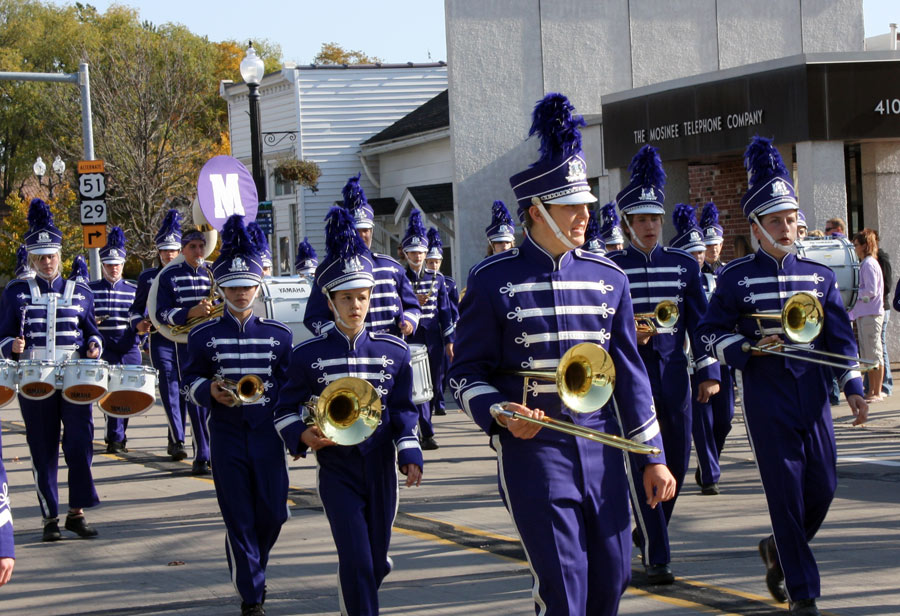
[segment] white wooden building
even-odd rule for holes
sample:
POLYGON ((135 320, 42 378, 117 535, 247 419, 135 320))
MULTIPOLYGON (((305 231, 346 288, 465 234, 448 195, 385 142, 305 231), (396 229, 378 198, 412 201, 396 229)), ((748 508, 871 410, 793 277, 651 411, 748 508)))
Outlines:
MULTIPOLYGON (((403 118, 447 89, 447 66, 441 62, 424 64, 341 66, 296 66, 287 64, 279 71, 265 75, 260 85, 260 124, 263 137, 263 158, 266 170, 268 199, 273 202, 274 233, 271 237, 276 274, 292 274, 297 243, 306 235, 319 254, 324 257, 324 218, 330 206, 341 199, 341 189, 350 176, 362 172, 361 184, 370 200, 386 197, 402 202, 404 194, 396 187, 420 170, 424 179, 418 184, 431 184, 436 178, 449 183, 451 176, 449 137, 445 135, 443 147, 429 153, 427 144, 415 145, 423 149, 411 156, 402 156, 389 148, 361 156, 361 144, 403 118), (272 170, 283 157, 294 157, 316 162, 322 170, 317 192, 289 183, 277 182, 272 170), (434 165, 422 164, 429 157, 441 160, 434 165), (388 186, 381 186, 382 172, 388 181, 388 186)), ((246 84, 223 81, 219 93, 227 101, 232 154, 251 168, 248 90, 246 84)), ((374 249, 387 252, 391 247, 383 234, 374 249)))

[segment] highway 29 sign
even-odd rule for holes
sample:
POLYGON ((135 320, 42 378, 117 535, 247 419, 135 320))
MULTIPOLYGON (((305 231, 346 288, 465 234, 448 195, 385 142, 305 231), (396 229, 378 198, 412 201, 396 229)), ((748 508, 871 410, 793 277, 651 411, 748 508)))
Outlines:
POLYGON ((106 188, 106 176, 104 172, 104 164, 102 160, 94 160, 90 161, 78 161, 78 184, 82 225, 105 225, 107 221, 107 209, 105 200, 106 188))

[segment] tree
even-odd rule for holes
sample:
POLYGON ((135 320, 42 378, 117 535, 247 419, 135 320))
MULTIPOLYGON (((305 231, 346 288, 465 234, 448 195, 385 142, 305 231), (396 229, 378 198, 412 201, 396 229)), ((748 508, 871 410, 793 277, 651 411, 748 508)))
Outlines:
POLYGON ((316 64, 331 65, 347 65, 374 64, 382 62, 381 58, 375 57, 371 57, 360 51, 352 50, 346 50, 338 44, 333 42, 323 43, 320 51, 315 57, 313 61, 316 64))
MULTIPOLYGON (((64 277, 68 276, 74 256, 79 253, 84 252, 82 248, 83 244, 82 229, 79 223, 80 209, 77 200, 77 196, 69 186, 63 186, 57 193, 55 199, 47 202, 54 217, 54 224, 63 234, 60 272, 64 277)), ((15 193, 7 198, 6 204, 9 210, 0 229, 0 240, 7 248, 0 252, 0 276, 11 277, 16 266, 17 248, 21 244, 28 229, 27 217, 30 201, 22 198, 15 193)))

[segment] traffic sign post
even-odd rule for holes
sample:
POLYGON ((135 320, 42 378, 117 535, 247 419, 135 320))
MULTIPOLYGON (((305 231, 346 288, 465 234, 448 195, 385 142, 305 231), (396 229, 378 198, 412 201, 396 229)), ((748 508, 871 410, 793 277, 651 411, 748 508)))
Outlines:
POLYGON ((259 204, 257 212, 256 221, 263 233, 268 236, 272 235, 274 231, 273 224, 272 205, 271 201, 258 202, 259 204))
POLYGON ((78 173, 77 177, 80 201, 80 217, 83 228, 83 242, 84 248, 89 250, 98 249, 105 245, 107 234, 106 226, 107 220, 107 209, 105 200, 106 188, 106 179, 104 161, 100 160, 86 160, 78 162, 77 169, 78 173))

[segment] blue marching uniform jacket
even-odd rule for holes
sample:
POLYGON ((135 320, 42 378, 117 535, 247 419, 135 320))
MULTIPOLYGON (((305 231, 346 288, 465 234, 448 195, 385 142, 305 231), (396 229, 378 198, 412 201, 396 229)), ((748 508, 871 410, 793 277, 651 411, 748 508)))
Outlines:
POLYGON ((338 327, 332 327, 317 337, 300 343, 291 352, 290 380, 280 393, 275 414, 275 425, 291 455, 305 455, 306 447, 301 441, 301 433, 307 429, 300 412, 312 395, 319 395, 329 383, 347 376, 365 379, 375 387, 381 398, 383 419, 369 438, 354 446, 330 446, 317 451, 319 493, 332 530, 339 557, 339 575, 342 612, 353 614, 378 614, 377 590, 390 568, 387 558, 391 532, 397 506, 397 467, 414 464, 422 468, 423 458, 417 435, 418 414, 411 400, 412 378, 409 349, 403 341, 391 335, 363 330, 351 340, 338 327))
POLYGON ((284 448, 272 421, 275 402, 287 378, 292 338, 292 331, 282 323, 252 315, 243 324, 226 309, 223 316, 195 327, 188 336, 189 359, 183 373, 191 403, 210 409, 209 426, 211 458, 216 494, 226 527, 226 554, 233 583, 243 601, 249 604, 262 602, 265 589, 265 571, 270 553, 289 514, 287 503, 288 479, 284 448), (233 407, 222 405, 211 397, 210 386, 215 377, 236 381, 249 374, 260 376, 265 390, 258 401, 233 407))
POLYGON ((783 334, 779 319, 754 320, 743 315, 764 312, 780 315, 785 300, 798 291, 812 292, 824 306, 824 330, 809 347, 857 357, 857 348, 847 313, 840 298, 834 274, 827 266, 788 253, 779 260, 762 251, 731 262, 723 269, 698 333, 706 351, 715 354, 719 360, 742 371, 744 416, 766 496, 776 544, 788 594, 792 601, 819 596, 819 572, 808 544, 824 520, 836 488, 836 452, 828 392, 834 375, 847 395, 864 393, 859 371, 834 369, 814 363, 771 355, 755 356, 741 348, 747 342, 755 344, 760 338, 772 334, 783 334))
MULTIPOLYGON (((156 316, 158 320, 171 326, 185 324, 188 320, 188 311, 202 300, 209 297, 212 280, 210 271, 205 263, 195 268, 185 261, 167 268, 159 273, 160 279, 157 293, 156 316)), ((195 461, 209 461, 209 442, 206 421, 209 410, 186 400, 187 411, 191 419, 195 461)), ((175 357, 182 388, 186 385, 184 378, 184 368, 187 361, 188 351, 186 344, 175 343, 175 357)))
MULTIPOLYGON (((136 294, 136 284, 130 281, 121 279, 114 284, 102 278, 88 283, 94 295, 95 315, 98 321, 98 329, 103 337, 104 343, 102 359, 110 364, 141 365, 141 357, 138 345, 138 336, 130 321, 130 310, 136 294)), ((106 442, 124 442, 128 418, 106 417, 106 442)))
MULTIPOLYGON (((421 311, 416 297, 404 272, 404 266, 389 256, 377 253, 368 253, 374 265, 375 286, 372 290, 370 305, 366 318, 366 327, 372 331, 389 333, 397 336, 401 336, 400 325, 403 320, 409 321, 415 329, 419 321, 421 311)), ((308 300, 303 323, 313 334, 317 335, 333 325, 333 317, 321 288, 318 284, 318 268, 316 282, 308 300)), ((324 267, 329 264, 325 262, 318 267, 324 267)))
MULTIPOLYGON (((534 579, 535 610, 553 614, 616 614, 619 598, 630 580, 630 517, 628 509, 628 485, 622 453, 616 449, 546 428, 530 440, 517 439, 496 423, 490 413, 491 404, 523 401, 523 377, 510 373, 519 370, 555 370, 563 353, 580 342, 595 342, 610 352, 617 374, 613 400, 597 413, 578 414, 562 406, 555 384, 529 379, 525 405, 560 421, 571 422, 663 448, 645 369, 638 354, 627 278, 621 270, 604 257, 576 249, 555 259, 527 236, 520 247, 489 257, 472 269, 460 308, 455 357, 450 368, 450 387, 461 408, 490 436, 497 453, 500 490, 524 545, 534 579)), ((644 462, 665 463, 664 455, 644 458, 644 462)))
POLYGON ((0 558, 15 558, 13 523, 9 495, 9 491, 6 472, 3 462, 2 453, 2 440, 0 440, 0 558))
MULTIPOLYGON (((652 313, 660 301, 669 300, 676 302, 679 315, 673 331, 652 336, 647 343, 638 347, 640 355, 647 370, 660 425, 669 468, 676 480, 676 498, 683 483, 690 457, 692 434, 691 388, 687 359, 684 351, 686 336, 693 335, 707 304, 701 285, 699 266, 694 258, 683 250, 657 245, 648 254, 631 245, 624 249, 606 255, 622 269, 628 277, 634 312, 638 314, 652 313)), ((638 492, 633 494, 638 533, 642 546, 644 565, 662 565, 670 562, 667 526, 675 504, 675 497, 652 510, 638 492)), ((699 382, 720 379, 718 362, 693 343, 696 376, 699 382)))
MULTIPOLYGON (((85 359, 89 343, 94 342, 103 350, 103 341, 95 322, 92 292, 86 284, 65 280, 58 276, 51 281, 39 277, 29 280, 16 280, 7 285, 2 300, 4 311, 0 316, 0 358, 9 359, 40 358, 47 345, 47 327, 48 301, 56 301, 56 355, 74 353, 85 359), (12 341, 24 333, 25 351, 21 356, 12 353, 12 341)), ((58 496, 57 479, 61 426, 62 430, 62 446, 68 467, 69 508, 93 507, 99 503, 92 476, 93 434, 92 405, 73 404, 64 400, 60 391, 56 391, 51 397, 39 401, 26 399, 20 393, 19 404, 26 426, 26 437, 31 455, 39 503, 45 520, 58 517, 58 496)))

